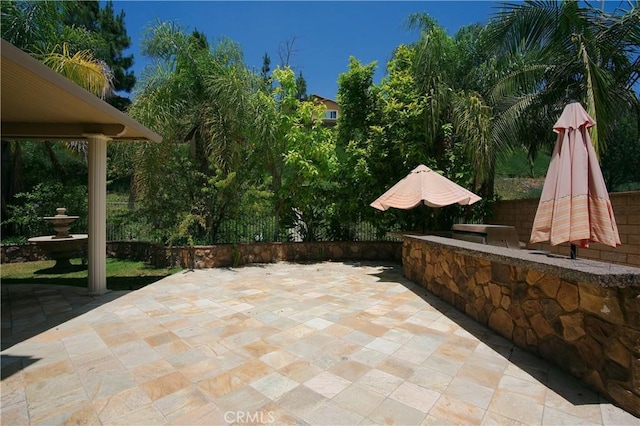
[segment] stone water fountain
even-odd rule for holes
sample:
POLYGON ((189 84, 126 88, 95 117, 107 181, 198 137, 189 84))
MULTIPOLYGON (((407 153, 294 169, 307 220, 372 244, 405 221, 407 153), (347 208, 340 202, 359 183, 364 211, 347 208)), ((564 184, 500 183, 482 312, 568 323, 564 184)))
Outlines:
POLYGON ((57 261, 51 270, 55 272, 65 272, 73 268, 70 262, 71 258, 81 257, 85 243, 88 239, 88 234, 69 234, 70 224, 79 218, 79 216, 70 216, 66 215, 66 208, 56 208, 56 216, 47 217, 43 217, 44 220, 51 223, 57 235, 41 236, 29 238, 28 241, 34 243, 46 253, 51 259, 57 261))

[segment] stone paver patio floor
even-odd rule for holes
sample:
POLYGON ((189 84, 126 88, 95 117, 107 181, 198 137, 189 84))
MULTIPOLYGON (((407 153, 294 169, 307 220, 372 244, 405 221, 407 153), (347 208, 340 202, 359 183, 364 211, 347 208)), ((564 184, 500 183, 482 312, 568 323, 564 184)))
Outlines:
POLYGON ((315 264, 276 264, 248 266, 236 269, 210 269, 176 274, 134 292, 113 292, 94 298, 78 294, 82 289, 59 287, 3 288, 3 327, 1 424, 5 425, 76 424, 151 425, 160 424, 203 425, 259 423, 328 425, 385 424, 587 424, 640 425, 639 419, 614 406, 557 369, 516 347, 403 277, 400 265, 327 262, 315 264))

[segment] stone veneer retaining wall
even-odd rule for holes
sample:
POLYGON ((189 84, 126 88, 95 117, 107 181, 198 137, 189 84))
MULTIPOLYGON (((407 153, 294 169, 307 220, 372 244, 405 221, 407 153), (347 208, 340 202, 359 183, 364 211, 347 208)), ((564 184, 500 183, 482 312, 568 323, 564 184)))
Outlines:
POLYGON ((108 243, 108 255, 114 257, 137 258, 141 260, 147 260, 156 265, 179 266, 186 268, 211 268, 237 266, 254 263, 271 263, 279 261, 303 261, 348 260, 370 260, 401 261, 402 243, 398 242, 290 242, 288 243, 259 243, 228 245, 183 247, 142 246, 138 244, 116 243, 108 243))
POLYGON ((403 269, 406 277, 421 285, 479 322, 488 326, 519 346, 548 360, 583 381, 629 412, 640 416, 640 269, 579 259, 554 258, 528 251, 495 247, 431 236, 419 237, 406 236, 403 245, 403 269))
MULTIPOLYGON (((609 194, 621 241, 621 246, 614 248, 597 243, 592 243, 589 249, 578 248, 578 257, 640 267, 640 191, 609 194)), ((493 216, 485 223, 515 226, 520 241, 527 243, 527 247, 531 249, 546 250, 556 254, 569 255, 570 247, 568 243, 552 246, 548 243, 529 244, 533 223, 540 199, 525 199, 523 200, 509 200, 496 202, 493 207, 493 216)))
POLYGON ((1 263, 18 263, 32 261, 36 261, 44 259, 45 255, 43 251, 33 243, 27 243, 21 244, 14 243, 10 244, 2 244, 0 248, 0 257, 1 263))
MULTIPOLYGON (((402 243, 398 242, 301 242, 279 243, 263 243, 184 247, 168 247, 158 244, 142 242, 107 242, 106 252, 108 257, 124 258, 147 262, 157 267, 176 266, 187 268, 206 268, 238 266, 253 263, 269 263, 281 261, 365 260, 401 261, 402 243)), ((45 258, 44 253, 33 244, 8 244, 1 247, 1 257, 2 263, 33 261, 45 258)))

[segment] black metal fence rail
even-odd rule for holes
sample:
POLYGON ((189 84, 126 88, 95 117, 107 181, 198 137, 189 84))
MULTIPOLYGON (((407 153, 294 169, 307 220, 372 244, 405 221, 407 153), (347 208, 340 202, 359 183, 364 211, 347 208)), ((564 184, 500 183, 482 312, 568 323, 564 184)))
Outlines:
MULTIPOLYGON (((203 245, 212 244, 235 244, 265 242, 308 241, 334 241, 338 240, 359 241, 399 241, 398 238, 377 229, 368 222, 360 222, 347 225, 348 230, 347 235, 340 238, 332 238, 327 230, 321 230, 312 238, 306 237, 302 225, 294 227, 284 227, 277 232, 274 218, 245 217, 226 221, 221 224, 214 238, 207 240, 195 238, 194 243, 203 245)), ((154 237, 145 232, 146 227, 133 223, 129 224, 111 223, 107 219, 107 241, 146 241, 166 244, 168 241, 155 241, 159 237, 154 237)))
MULTIPOLYGON (((364 221, 343 226, 348 231, 339 238, 332 237, 330 232, 324 229, 315 232, 313 237, 308 237, 303 224, 293 227, 285 227, 276 232, 275 218, 266 217, 247 217, 225 221, 221 224, 214 238, 204 239, 194 238, 194 244, 224 244, 266 242, 306 241, 334 241, 339 240, 362 241, 398 241, 398 238, 381 231, 370 223, 364 221)), ((107 218, 107 241, 141 241, 156 242, 166 244, 168 241, 161 241, 153 232, 149 232, 149 228, 139 223, 118 223, 110 222, 107 218)), ((79 223, 75 229, 86 228, 86 224, 79 223)))

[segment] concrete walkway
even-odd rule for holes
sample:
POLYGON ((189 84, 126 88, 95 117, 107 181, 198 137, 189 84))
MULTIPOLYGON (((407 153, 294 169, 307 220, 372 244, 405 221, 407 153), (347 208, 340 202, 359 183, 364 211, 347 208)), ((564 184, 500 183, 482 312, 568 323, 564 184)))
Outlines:
POLYGON ((323 425, 390 424, 582 424, 640 425, 639 419, 609 403, 548 364, 524 352, 402 277, 399 265, 324 263, 302 265, 284 263, 178 273, 134 292, 113 292, 101 297, 84 296, 79 289, 43 286, 2 288, 2 425, 78 424, 148 425, 299 424, 323 425))

